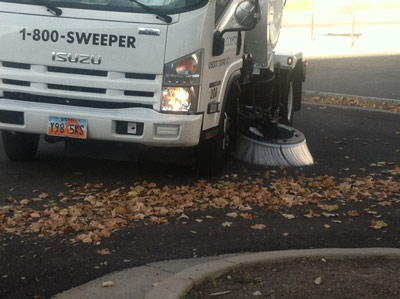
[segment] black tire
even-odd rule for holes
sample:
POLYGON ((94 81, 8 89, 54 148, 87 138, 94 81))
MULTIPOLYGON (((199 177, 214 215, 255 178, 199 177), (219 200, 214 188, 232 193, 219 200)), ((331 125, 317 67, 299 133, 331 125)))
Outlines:
POLYGON ((13 161, 30 161, 34 159, 38 148, 40 135, 38 134, 21 133, 17 132, 3 131, 2 134, 3 146, 6 154, 9 159, 13 161))
POLYGON ((198 174, 208 176, 218 175, 224 166, 226 161, 226 152, 235 150, 236 134, 237 128, 236 124, 237 120, 237 106, 235 90, 231 90, 233 91, 228 95, 226 104, 223 108, 220 115, 220 119, 218 127, 218 133, 210 139, 200 141, 199 145, 195 149, 195 169, 198 174))
POLYGON ((291 126, 293 122, 294 112, 295 103, 294 98, 294 86, 293 81, 290 77, 285 83, 285 85, 282 96, 282 107, 280 117, 280 123, 291 126))
POLYGON ((199 144, 195 149, 195 155, 196 163, 195 167, 196 173, 206 176, 210 176, 217 175, 222 169, 225 163, 225 154, 223 148, 224 133, 223 126, 220 124, 218 128, 218 132, 216 136, 206 140, 202 140, 199 144))

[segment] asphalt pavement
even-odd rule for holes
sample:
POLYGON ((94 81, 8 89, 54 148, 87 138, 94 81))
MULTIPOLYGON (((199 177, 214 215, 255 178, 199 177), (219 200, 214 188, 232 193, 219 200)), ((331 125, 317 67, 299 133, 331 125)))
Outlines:
MULTIPOLYGON (((3 234, 0 239, 0 296, 6 298, 31 298, 35 295, 48 297, 113 272, 134 267, 145 267, 155 280, 131 277, 130 284, 144 282, 136 288, 144 294, 169 273, 162 272, 147 265, 160 261, 252 252, 293 249, 322 248, 387 247, 398 248, 400 244, 398 229, 400 222, 400 206, 394 202, 389 205, 378 205, 375 198, 358 201, 340 201, 333 199, 328 204, 338 204, 338 216, 332 219, 324 217, 304 217, 312 210, 319 209, 316 202, 292 207, 284 206, 278 210, 256 207, 247 212, 251 216, 233 218, 226 215, 235 211, 228 207, 187 212, 187 219, 170 218, 169 224, 158 224, 146 219, 115 231, 98 243, 70 243, 74 233, 68 232, 50 237, 39 237, 35 234, 19 236, 12 234, 3 234), (379 230, 370 228, 373 219, 381 219, 388 226, 379 230), (358 211, 359 217, 348 216, 347 211, 358 211), (295 219, 286 219, 283 215, 294 215, 295 219), (260 230, 254 228, 258 225, 267 228, 260 230), (223 226, 227 221, 232 226, 223 226)), ((251 166, 231 159, 221 176, 205 180, 218 185, 220 181, 242 182, 256 179, 267 188, 276 179, 288 177, 296 178, 302 175, 313 180, 326 175, 331 176, 336 180, 349 179, 373 174, 373 178, 386 180, 398 159, 399 140, 399 114, 305 104, 301 112, 295 115, 295 126, 307 135, 308 144, 317 164, 311 167, 282 169, 251 166), (372 165, 378 162, 385 162, 381 168, 372 165), (265 174, 268 170, 271 176, 267 180, 265 174)), ((66 206, 58 201, 58 193, 70 191, 65 183, 81 185, 103 183, 103 188, 110 190, 131 186, 136 182, 155 182, 158 186, 175 185, 192 187, 198 180, 206 179, 196 176, 183 162, 181 169, 169 161, 159 164, 104 160, 94 154, 91 158, 69 155, 65 157, 62 146, 41 144, 37 161, 30 163, 14 163, 7 161, 2 150, 0 154, 0 196, 2 205, 8 204, 5 200, 11 196, 19 201, 25 198, 31 198, 39 192, 45 192, 50 196, 39 203, 66 206)), ((93 286, 105 294, 116 293, 121 299, 125 285, 120 273, 121 280, 115 279, 113 288, 98 288, 101 281, 93 282, 93 286)), ((79 297, 79 292, 73 295, 78 298, 93 298, 98 296, 79 297)), ((126 293, 126 298, 132 298, 132 294, 126 293)))

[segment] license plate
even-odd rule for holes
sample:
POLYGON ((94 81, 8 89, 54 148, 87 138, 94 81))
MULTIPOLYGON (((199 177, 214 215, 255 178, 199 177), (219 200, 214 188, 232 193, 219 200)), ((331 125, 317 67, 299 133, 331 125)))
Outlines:
POLYGON ((87 120, 83 119, 68 118, 51 116, 50 115, 48 123, 48 135, 54 136, 75 138, 86 139, 87 137, 87 120))

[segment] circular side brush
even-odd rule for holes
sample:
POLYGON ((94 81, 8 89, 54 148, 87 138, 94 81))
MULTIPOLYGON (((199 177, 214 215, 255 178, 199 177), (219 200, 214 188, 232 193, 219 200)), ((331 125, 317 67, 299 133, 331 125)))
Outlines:
POLYGON ((280 124, 270 124, 264 128, 256 127, 249 127, 240 129, 237 136, 237 140, 236 151, 232 154, 234 158, 244 161, 248 163, 257 165, 280 166, 299 166, 312 165, 314 162, 312 157, 306 144, 306 140, 304 134, 294 128, 280 124))

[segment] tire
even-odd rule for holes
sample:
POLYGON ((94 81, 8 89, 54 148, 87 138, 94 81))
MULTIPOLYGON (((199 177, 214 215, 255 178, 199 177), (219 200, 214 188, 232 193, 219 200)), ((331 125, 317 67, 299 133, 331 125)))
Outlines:
POLYGON ((236 97, 231 95, 227 97, 227 102, 221 113, 218 128, 218 133, 210 139, 200 141, 199 145, 195 149, 195 167, 196 173, 206 176, 211 176, 218 175, 224 166, 226 161, 226 155, 228 151, 233 151, 235 148, 237 125, 236 127, 237 109, 236 97))
MULTIPOLYGON (((218 174, 222 169, 225 163, 225 154, 223 149, 224 131, 220 120, 220 124, 218 127, 218 131, 217 135, 211 138, 206 140, 202 140, 199 144, 195 149, 195 154, 196 164, 195 169, 198 174, 205 176, 213 176, 218 174)), ((222 119, 225 117, 221 116, 222 119)), ((224 123, 222 120, 222 125, 224 123)))
POLYGON ((294 108, 295 104, 294 99, 294 85, 292 80, 290 77, 285 84, 285 88, 284 88, 282 100, 282 106, 280 118, 281 118, 280 123, 291 126, 293 122, 294 112, 294 108))
POLYGON ((13 161, 30 161, 34 159, 38 148, 40 135, 38 134, 20 133, 7 131, 3 131, 2 134, 3 146, 6 154, 9 159, 13 161))

